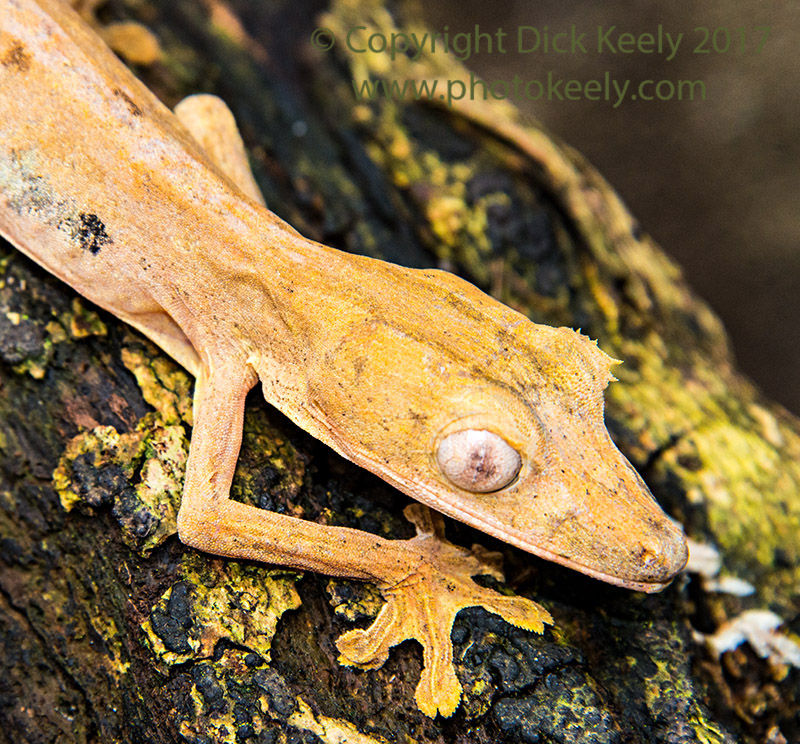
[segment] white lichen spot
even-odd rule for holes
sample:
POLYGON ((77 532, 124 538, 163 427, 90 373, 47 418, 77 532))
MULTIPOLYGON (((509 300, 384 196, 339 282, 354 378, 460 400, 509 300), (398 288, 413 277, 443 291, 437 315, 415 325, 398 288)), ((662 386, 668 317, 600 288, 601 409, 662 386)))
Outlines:
POLYGON ((687 538, 687 543, 689 547, 689 559, 685 568, 686 572, 698 574, 701 578, 704 591, 741 597, 752 595, 756 589, 746 580, 733 576, 719 576, 722 566, 722 559, 717 549, 711 544, 703 543, 687 538))
POLYGON ((721 567, 721 558, 717 549, 712 545, 687 538, 687 543, 689 550, 689 557, 685 569, 688 573, 695 573, 708 578, 716 577, 719 572, 721 567))
POLYGON ((705 637, 706 644, 718 656, 725 652, 730 651, 747 642, 759 657, 766 659, 775 666, 788 665, 800 668, 800 644, 794 639, 777 630, 784 622, 779 616, 769 610, 748 610, 722 625, 714 634, 705 637))
POLYGON ((704 580, 704 587, 707 591, 722 594, 727 594, 733 596, 742 597, 749 596, 755 593, 755 587, 751 584, 743 579, 732 576, 722 576, 704 580))
POLYGON ((702 543, 687 537, 686 541, 689 547, 689 559, 686 564, 685 572, 699 575, 705 591, 717 594, 730 594, 736 597, 746 597, 755 592, 755 586, 737 576, 720 576, 719 573, 722 568, 722 558, 716 548, 708 543, 702 543))

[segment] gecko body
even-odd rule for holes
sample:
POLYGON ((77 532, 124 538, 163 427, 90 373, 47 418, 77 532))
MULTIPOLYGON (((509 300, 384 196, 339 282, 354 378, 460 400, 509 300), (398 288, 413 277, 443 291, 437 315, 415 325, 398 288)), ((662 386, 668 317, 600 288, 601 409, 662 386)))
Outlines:
POLYGON ((0 5, 0 233, 16 247, 91 300, 147 335, 196 377, 195 420, 178 527, 181 540, 202 550, 376 582, 388 601, 372 628, 347 633, 338 641, 344 663, 379 666, 392 645, 413 636, 425 647, 425 668, 416 699, 425 713, 453 713, 461 692, 453 670, 449 630, 460 608, 477 603, 521 626, 541 631, 550 614, 527 599, 503 597, 470 581, 480 567, 472 556, 444 541, 438 520, 418 510, 409 512, 420 533, 409 541, 391 541, 355 530, 314 524, 231 501, 229 492, 241 440, 245 395, 260 379, 265 399, 311 434, 422 503, 532 553, 616 585, 649 592, 661 590, 686 563, 684 534, 662 512, 638 474, 612 443, 603 421, 603 395, 614 361, 587 338, 569 329, 536 325, 455 276, 436 270, 413 270, 341 252, 306 239, 264 207, 252 182, 198 144, 202 136, 167 110, 60 0, 1 0, 0 5))

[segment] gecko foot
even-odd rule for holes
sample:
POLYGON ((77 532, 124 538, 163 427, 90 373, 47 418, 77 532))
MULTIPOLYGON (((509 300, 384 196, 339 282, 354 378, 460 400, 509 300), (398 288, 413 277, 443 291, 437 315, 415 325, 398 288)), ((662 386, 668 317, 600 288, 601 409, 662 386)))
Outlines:
POLYGON ((450 543, 444 538, 443 518, 421 505, 416 504, 406 507, 405 515, 417 527, 417 536, 408 542, 422 557, 420 565, 399 584, 380 588, 386 603, 371 626, 364 630, 350 630, 337 639, 340 664, 368 669, 382 667, 392 647, 407 639, 416 639, 423 646, 423 668, 415 697, 420 710, 430 717, 452 715, 458 707, 462 689, 455 672, 451 639, 452 626, 458 612, 466 607, 479 606, 502 617, 512 625, 539 633, 553 621, 549 613, 536 603, 522 597, 508 597, 478 585, 471 577, 486 573, 502 580, 496 555, 475 546, 471 552, 450 543))

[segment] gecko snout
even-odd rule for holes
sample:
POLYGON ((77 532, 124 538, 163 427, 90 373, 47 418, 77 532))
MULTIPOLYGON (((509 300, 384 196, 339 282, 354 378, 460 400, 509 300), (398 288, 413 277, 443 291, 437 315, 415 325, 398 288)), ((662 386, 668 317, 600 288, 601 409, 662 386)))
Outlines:
POLYGON ((685 537, 681 529, 670 520, 665 518, 652 524, 650 529, 642 537, 640 544, 639 554, 635 556, 635 563, 638 567, 636 580, 656 585, 651 591, 658 591, 685 567, 688 557, 688 549, 685 537))
POLYGON ((590 474, 583 471, 563 473, 570 480, 557 487, 539 491, 536 501, 537 508, 528 513, 527 532, 540 534, 532 542, 558 555, 558 561, 590 575, 616 585, 650 593, 662 590, 684 567, 689 554, 682 529, 663 512, 639 475, 620 454, 616 453, 618 468, 612 468, 608 477, 600 480, 597 469, 590 474))

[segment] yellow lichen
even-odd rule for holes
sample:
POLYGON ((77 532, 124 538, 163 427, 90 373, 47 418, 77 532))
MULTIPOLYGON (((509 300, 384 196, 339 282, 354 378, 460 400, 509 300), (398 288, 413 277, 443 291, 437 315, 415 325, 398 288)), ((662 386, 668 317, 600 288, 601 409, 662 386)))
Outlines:
POLYGON ((310 707, 302 698, 297 697, 297 710, 287 719, 287 723, 298 728, 308 731, 316 735, 326 744, 388 744, 385 738, 375 735, 367 735, 362 733, 350 722, 340 719, 335 719, 319 714, 315 714, 310 707))
POLYGON ((53 485, 59 496, 62 506, 66 511, 70 511, 78 504, 86 500, 86 490, 81 488, 74 475, 72 463, 82 455, 92 454, 92 467, 99 468, 106 461, 116 460, 125 471, 125 461, 131 463, 128 470, 132 472, 133 451, 137 450, 141 442, 141 436, 126 437, 123 445, 119 433, 112 426, 99 426, 88 432, 83 433, 73 438, 67 445, 53 474, 53 485))
POLYGON ((77 339, 84 338, 91 336, 103 336, 107 335, 107 328, 97 312, 86 307, 78 297, 74 297, 72 303, 72 312, 67 315, 68 326, 67 326, 72 337, 77 339))
POLYGON ((121 354, 123 363, 134 375, 145 399, 160 415, 166 425, 185 423, 192 426, 192 380, 191 376, 140 336, 128 332, 121 354))
POLYGON ((430 200, 427 205, 426 215, 436 236, 448 245, 455 245, 458 241, 460 232, 466 220, 466 206, 462 200, 456 197, 444 195, 430 200))
MULTIPOLYGON (((298 573, 282 570, 270 570, 261 566, 230 560, 224 560, 189 551, 183 555, 179 572, 179 582, 188 582, 191 624, 185 629, 183 649, 179 651, 167 649, 168 642, 153 624, 153 615, 142 624, 147 643, 153 653, 167 666, 191 660, 212 658, 217 643, 224 639, 249 649, 269 662, 271 643, 280 617, 286 611, 300 607, 300 599, 294 586, 299 577, 298 573)), ((153 611, 165 615, 169 613, 170 601, 176 585, 172 585, 154 606, 153 611)))
POLYGON ((691 718, 690 721, 693 728, 699 744, 723 744, 726 740, 726 736, 720 728, 706 718, 698 715, 691 718))
POLYGON ((337 616, 352 623, 365 617, 372 618, 377 616, 381 608, 385 603, 379 590, 372 584, 350 582, 339 579, 330 579, 327 584, 326 589, 337 616))
POLYGON ((235 694, 237 700, 241 700, 243 688, 247 683, 242 677, 251 678, 252 674, 245 660, 249 652, 241 649, 226 648, 223 652, 220 659, 213 663, 203 662, 200 668, 195 667, 195 679, 189 691, 192 710, 187 710, 185 705, 173 708, 170 716, 183 740, 189 742, 223 744, 239 744, 242 740, 240 734, 243 724, 252 735, 246 738, 255 740, 274 725, 269 705, 269 696, 263 692, 254 700, 255 705, 246 707, 247 716, 244 722, 239 707, 230 701, 231 693, 235 694), (212 696, 216 692, 220 693, 219 699, 212 696), (209 696, 209 689, 213 690, 211 700, 209 696))
POLYGON ((64 509, 69 511, 81 503, 93 507, 113 504, 113 512, 121 528, 123 538, 128 545, 145 555, 176 531, 176 521, 188 453, 188 442, 182 426, 163 426, 150 414, 141 420, 134 431, 122 434, 109 426, 96 427, 73 438, 68 444, 53 475, 53 482, 64 509), (102 473, 106 473, 101 482, 94 482, 102 473))

